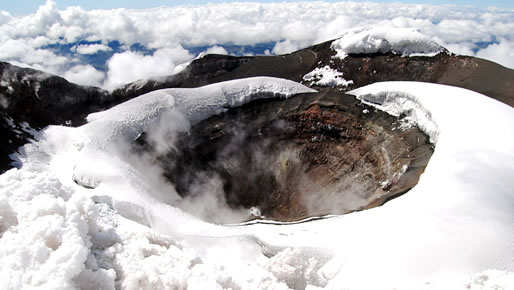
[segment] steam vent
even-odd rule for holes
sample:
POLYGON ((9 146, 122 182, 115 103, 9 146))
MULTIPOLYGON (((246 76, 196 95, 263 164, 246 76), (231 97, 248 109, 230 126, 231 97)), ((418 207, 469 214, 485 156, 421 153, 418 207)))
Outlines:
POLYGON ((343 214, 376 207, 406 192, 416 185, 433 152, 433 146, 426 135, 416 127, 402 128, 399 119, 363 104, 354 97, 332 89, 322 89, 316 94, 306 94, 287 99, 276 99, 259 100, 210 118, 194 126, 189 133, 180 137, 176 149, 158 158, 168 179, 175 184, 179 194, 185 198, 192 193, 192 187, 206 177, 218 176, 222 183, 223 193, 229 206, 235 209, 259 208, 260 216, 250 216, 247 220, 263 218, 279 221, 296 221, 307 218, 335 214, 343 214))

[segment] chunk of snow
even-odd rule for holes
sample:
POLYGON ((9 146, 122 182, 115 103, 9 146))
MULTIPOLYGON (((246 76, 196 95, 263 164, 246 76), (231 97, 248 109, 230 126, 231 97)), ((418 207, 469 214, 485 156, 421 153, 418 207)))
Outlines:
POLYGON ((341 86, 346 87, 353 84, 353 80, 346 80, 342 77, 343 73, 331 68, 327 65, 325 66, 316 68, 312 71, 305 75, 304 74, 303 80, 311 83, 311 85, 328 86, 332 87, 341 86))
POLYGON ((346 32, 338 39, 332 42, 331 48, 336 51, 335 57, 343 59, 350 54, 396 53, 405 56, 433 56, 445 50, 444 48, 426 36, 414 29, 406 28, 378 27, 354 29, 346 32))
POLYGON ((261 210, 257 207, 251 207, 249 210, 249 215, 252 217, 258 217, 262 218, 263 217, 261 213, 261 210))

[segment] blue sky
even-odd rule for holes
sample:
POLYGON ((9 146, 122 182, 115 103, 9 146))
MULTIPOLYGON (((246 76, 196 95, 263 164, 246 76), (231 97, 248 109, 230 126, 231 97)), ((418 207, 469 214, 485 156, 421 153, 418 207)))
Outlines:
MULTIPOLYGON (((80 6, 87 10, 94 9, 129 8, 147 8, 163 6, 170 6, 190 4, 198 4, 222 2, 236 2, 227 0, 196 0, 192 1, 176 0, 144 0, 146 1, 135 0, 56 0, 58 7, 62 9, 68 6, 80 6)), ((473 6, 481 8, 486 8, 492 6, 514 9, 514 1, 510 0, 481 0, 477 1, 461 0, 454 1, 442 0, 376 0, 371 2, 394 2, 424 4, 449 4, 461 6, 473 6)), ((39 6, 45 3, 45 0, 19 0, 13 1, 7 0, 3 0, 0 10, 7 11, 13 15, 23 15, 35 12, 39 6)), ((256 0, 250 1, 238 0, 237 2, 288 2, 283 0, 277 0, 273 1, 267 0, 256 0)), ((352 0, 358 2, 364 2, 357 0, 352 0)))

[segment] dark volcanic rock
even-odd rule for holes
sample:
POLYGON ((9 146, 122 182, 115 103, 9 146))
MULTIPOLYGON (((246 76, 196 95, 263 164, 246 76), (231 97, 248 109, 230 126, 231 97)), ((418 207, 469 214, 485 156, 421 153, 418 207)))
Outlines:
POLYGON ((11 161, 8 155, 16 151, 16 149, 34 138, 32 129, 38 130, 49 125, 66 124, 76 126, 84 123, 87 114, 104 109, 115 104, 112 96, 106 91, 92 87, 85 87, 70 83, 62 78, 36 70, 14 66, 4 62, 0 62, 0 133, 2 137, 0 141, 0 173, 11 167, 11 161))
POLYGON ((360 103, 354 98, 335 89, 323 89, 320 93, 301 95, 285 100, 274 99, 256 101, 203 121, 193 127, 190 133, 181 137, 176 150, 157 158, 165 171, 167 178, 175 184, 179 193, 185 197, 196 193, 194 188, 210 178, 218 178, 222 181, 225 200, 232 208, 243 208, 258 207, 267 218, 284 221, 291 221, 314 216, 346 213, 380 205, 390 199, 407 191, 415 185, 427 164, 433 149, 426 136, 416 127, 405 130, 398 129, 399 119, 360 103))
POLYGON ((34 138, 33 131, 30 127, 26 122, 17 123, 8 115, 4 112, 0 111, 0 136, 2 136, 0 142, 0 174, 6 170, 12 167, 11 164, 14 161, 8 156, 13 153, 21 146, 25 144, 34 138))
POLYGON ((110 94, 106 91, 92 87, 84 87, 69 82, 63 78, 28 68, 22 68, 5 63, 0 62, 0 99, 0 104, 2 111, 6 113, 18 122, 27 121, 31 126, 38 127, 42 127, 51 124, 64 124, 67 122, 72 125, 84 124, 84 117, 91 112, 104 109, 111 99, 110 94))
POLYGON ((113 92, 117 96, 124 99, 131 98, 156 89, 176 87, 196 87, 212 83, 239 78, 258 76, 267 76, 284 78, 299 82, 303 81, 303 76, 317 67, 328 65, 332 68, 343 73, 344 79, 355 81, 351 87, 339 88, 345 91, 380 81, 418 81, 452 85, 472 90, 496 99, 514 107, 514 71, 492 62, 477 58, 465 56, 457 56, 445 51, 434 57, 404 57, 394 54, 372 54, 350 55, 343 60, 332 58, 336 54, 330 47, 331 41, 323 43, 290 54, 279 56, 268 56, 240 57, 217 55, 208 55, 194 61, 183 71, 176 75, 154 80, 129 84, 113 92))

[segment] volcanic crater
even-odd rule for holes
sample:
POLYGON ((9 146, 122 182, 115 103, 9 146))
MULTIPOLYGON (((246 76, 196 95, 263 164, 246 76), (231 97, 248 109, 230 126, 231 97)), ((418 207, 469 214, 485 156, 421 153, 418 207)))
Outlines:
MULTIPOLYGON (((198 193, 192 187, 202 183, 205 178, 218 178, 221 182, 225 201, 231 209, 250 210, 251 214, 238 222, 260 219, 288 222, 329 215, 339 215, 376 207, 406 192, 416 185, 430 158, 434 149, 427 136, 416 126, 402 126, 402 120, 362 103, 353 96, 331 88, 322 88, 319 93, 299 95, 288 99, 261 99, 204 120, 193 126, 189 132, 181 134, 172 150, 156 158, 167 179, 174 184, 178 194, 185 198, 198 193)), ((152 150, 142 136, 139 141, 145 150, 152 150)), ((219 223, 214 216, 209 222, 219 223)))

